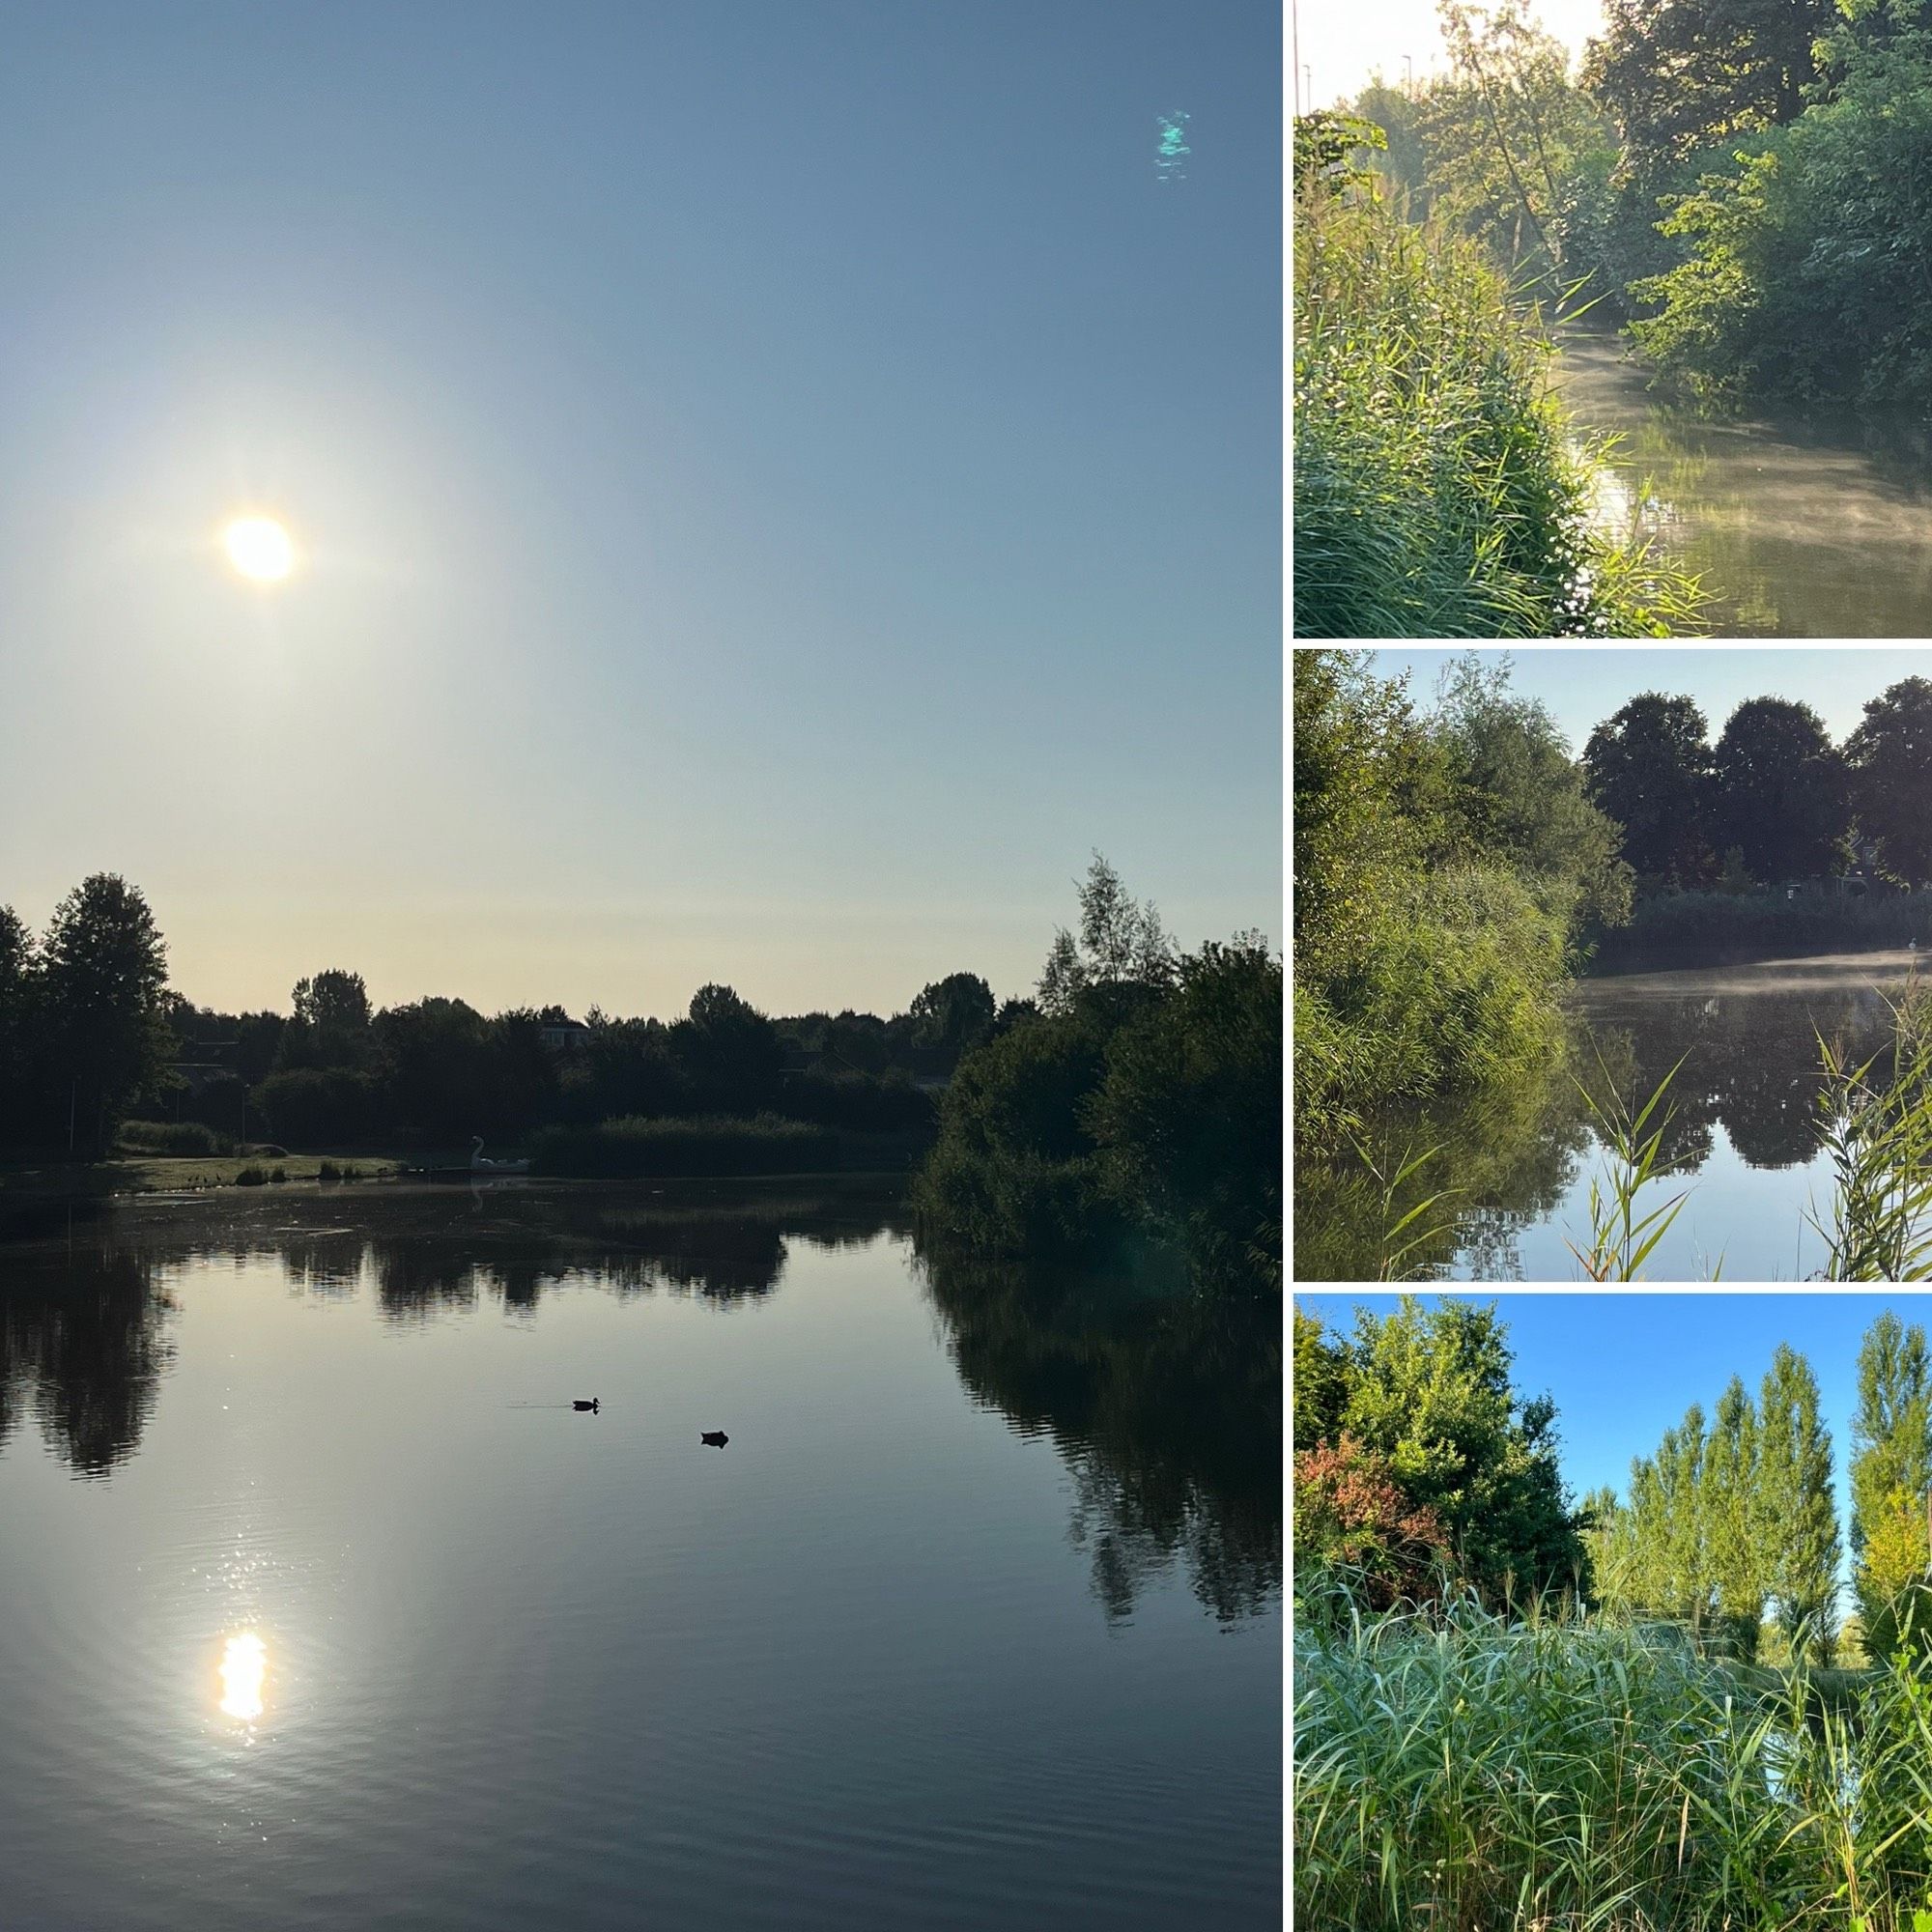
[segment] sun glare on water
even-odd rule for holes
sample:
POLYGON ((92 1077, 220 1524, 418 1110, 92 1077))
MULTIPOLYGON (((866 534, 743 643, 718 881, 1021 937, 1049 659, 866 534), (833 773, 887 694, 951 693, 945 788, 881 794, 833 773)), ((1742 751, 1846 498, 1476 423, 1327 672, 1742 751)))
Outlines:
POLYGON ((219 1708, 224 1715, 241 1719, 260 1719, 264 1709, 263 1690, 266 1676, 267 1651, 262 1639, 250 1631, 227 1638, 219 1671, 223 1690, 219 1708))
POLYGON ((294 545, 287 528, 277 521, 266 516, 248 516, 229 524, 222 537, 230 561, 242 576, 260 582, 279 582, 288 576, 295 562, 294 545))

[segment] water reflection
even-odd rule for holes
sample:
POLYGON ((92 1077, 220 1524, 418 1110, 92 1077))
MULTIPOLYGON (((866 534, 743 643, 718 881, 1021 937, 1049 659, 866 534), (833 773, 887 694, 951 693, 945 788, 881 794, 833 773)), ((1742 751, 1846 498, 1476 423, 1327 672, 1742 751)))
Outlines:
POLYGON ((248 1721, 260 1719, 264 1711, 264 1688, 267 1672, 267 1648, 260 1636, 250 1630, 228 1637, 218 1668, 222 1689, 219 1709, 225 1716, 248 1721))
POLYGON ((1579 427, 1622 438, 1600 492, 1605 511, 1620 503, 1633 524, 1703 578, 1719 598, 1710 621, 1717 636, 1918 637, 1932 624, 1932 438, 1924 426, 1896 416, 1864 418, 1843 412, 1732 419, 1703 419, 1650 391, 1646 370, 1627 359, 1614 336, 1579 332, 1565 339, 1556 381, 1579 427))
POLYGON ((1196 1597, 1225 1625, 1261 1612, 1278 1598, 1282 1580, 1280 1301, 1221 1301, 1151 1291, 1147 1283, 1115 1278, 1042 1277, 1020 1267, 993 1268, 943 1251, 921 1253, 921 1267, 961 1378, 977 1399, 1003 1411, 1021 1432, 1050 1435, 1074 1480, 1071 1539, 1090 1555, 1094 1590, 1109 1619, 1125 1620, 1148 1582, 1182 1563, 1196 1597))
MULTIPOLYGON (((1460 1190, 1426 1218, 1438 1232, 1408 1258, 1408 1272, 1504 1281, 1522 1279, 1524 1236, 1560 1224, 1580 1235, 1588 1222, 1582 1197, 1602 1164, 1604 1138, 1581 1090, 1640 1103, 1672 1072, 1661 1156, 1692 1179, 1723 1154, 1745 1172, 1791 1177, 1778 1201, 1793 1231, 1811 1201, 1810 1169, 1819 1150, 1820 1037, 1834 1043, 1856 1064, 1881 1053, 1889 1038, 1890 1009, 1912 960, 1905 953, 1880 953, 1584 980, 1574 992, 1566 1052, 1506 1093, 1385 1120, 1370 1135, 1391 1172, 1406 1152, 1439 1145, 1441 1151, 1399 1197, 1402 1209, 1448 1187, 1460 1190)), ((1305 1159, 1296 1166, 1295 1261, 1298 1280, 1366 1280, 1382 1273, 1386 1216, 1378 1185, 1356 1161, 1305 1159)), ((1540 1251, 1567 1258, 1534 1278, 1575 1278, 1563 1244, 1545 1241, 1540 1251)), ((1739 1245, 1714 1238, 1709 1249, 1746 1255, 1754 1230, 1738 1228, 1739 1245)))

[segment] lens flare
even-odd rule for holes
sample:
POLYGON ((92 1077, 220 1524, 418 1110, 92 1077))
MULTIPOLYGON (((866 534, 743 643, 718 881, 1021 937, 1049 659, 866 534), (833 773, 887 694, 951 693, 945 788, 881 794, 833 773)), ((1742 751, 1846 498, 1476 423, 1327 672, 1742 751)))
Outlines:
POLYGON ((219 1707, 223 1715, 246 1720, 260 1718, 264 1709, 263 1690, 266 1676, 267 1651, 262 1639, 250 1631, 227 1638, 219 1670, 223 1692, 219 1707))

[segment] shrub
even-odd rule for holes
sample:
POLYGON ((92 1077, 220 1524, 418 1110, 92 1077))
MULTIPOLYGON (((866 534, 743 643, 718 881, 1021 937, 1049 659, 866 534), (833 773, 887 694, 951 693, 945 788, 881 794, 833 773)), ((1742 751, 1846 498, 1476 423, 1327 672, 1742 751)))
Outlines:
POLYGON ((233 1146, 232 1139, 200 1122, 188 1121, 167 1122, 129 1121, 123 1123, 119 1137, 123 1146, 139 1152, 182 1156, 210 1156, 224 1153, 233 1146))
POLYGON ((1337 1441, 1295 1452, 1293 1459, 1293 1516, 1296 1566, 1345 1566, 1354 1574, 1365 1602, 1380 1609, 1405 1600, 1420 1603, 1435 1593, 1433 1583, 1447 1556, 1448 1534, 1433 1510, 1413 1502, 1399 1487, 1387 1463, 1346 1433, 1337 1441))
POLYGON ((250 1103, 266 1120, 278 1140, 301 1146, 352 1143, 373 1136, 379 1122, 380 1086, 373 1075, 346 1067, 291 1069, 271 1074, 253 1090, 250 1103))
POLYGON ((251 1164, 240 1169, 235 1178, 235 1184, 239 1186, 257 1186, 267 1184, 270 1179, 269 1170, 259 1165, 251 1164))

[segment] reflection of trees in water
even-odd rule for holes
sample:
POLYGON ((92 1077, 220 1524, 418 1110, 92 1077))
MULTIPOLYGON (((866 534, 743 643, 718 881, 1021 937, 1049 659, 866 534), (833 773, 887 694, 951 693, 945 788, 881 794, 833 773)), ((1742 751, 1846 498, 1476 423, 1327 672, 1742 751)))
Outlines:
POLYGON ((769 1294, 778 1285, 792 1240, 827 1247, 864 1245, 883 1232, 905 1233, 903 1210, 894 1199, 854 1189, 832 1196, 771 1194, 650 1209, 613 1198, 531 1194, 479 1215, 447 1197, 357 1200, 359 1228, 341 1227, 344 1204, 314 1195, 288 1197, 274 1206, 275 1226, 258 1209, 196 1204, 108 1210, 90 1221, 82 1240, 0 1250, 0 1446, 29 1414, 75 1473, 100 1476, 133 1453, 172 1354, 165 1329, 175 1305, 162 1284, 187 1264, 278 1261, 288 1281, 303 1293, 338 1297, 370 1280, 384 1319, 421 1321, 473 1306, 487 1293, 518 1312, 535 1310, 545 1288, 569 1280, 629 1296, 666 1291, 730 1308, 769 1294))
POLYGON ((1405 1241, 1431 1229, 1437 1231, 1406 1256, 1406 1277, 1420 1280, 1441 1273, 1460 1251, 1474 1263, 1474 1278, 1504 1281, 1521 1278, 1516 1239, 1522 1229, 1551 1211, 1574 1178, 1577 1157, 1589 1144, 1586 1111, 1571 1078, 1571 1066, 1559 1055, 1510 1086, 1461 1101, 1440 1103, 1370 1125, 1364 1138, 1384 1172, 1393 1177, 1412 1154, 1437 1150, 1398 1193, 1393 1214, 1385 1212, 1380 1186, 1351 1151, 1298 1158, 1294 1168, 1294 1253, 1296 1277, 1303 1280, 1373 1280, 1382 1277, 1384 1227, 1427 1199, 1454 1189, 1397 1238, 1405 1241))
POLYGON ((1647 1097, 1681 1060, 1668 1093, 1674 1111, 1664 1138, 1664 1151, 1691 1168, 1709 1157, 1718 1126, 1747 1166, 1776 1170, 1806 1163, 1818 1148, 1819 1036, 1837 1042, 1859 1063, 1884 1050, 1890 1037, 1890 1010, 1872 987, 1621 997, 1607 989, 1586 995, 1577 1021, 1580 1038, 1595 1040, 1624 1095, 1647 1097))
POLYGON ((1074 1479, 1072 1536, 1091 1554, 1094 1591, 1110 1619, 1125 1617, 1146 1581, 1183 1563, 1196 1596, 1225 1624, 1258 1612, 1278 1597, 1282 1580, 1280 1303, 1151 1294, 1130 1283, 1041 1278, 939 1251, 921 1252, 920 1264, 963 1383, 980 1401, 1001 1409, 1021 1434, 1050 1434, 1074 1479))
POLYGON ((155 1281, 152 1266, 136 1254, 81 1248, 59 1265, 0 1267, 0 1444, 31 1413, 50 1448, 83 1477, 102 1476, 132 1453, 155 1403, 159 1379, 173 1353, 165 1329, 175 1304, 155 1281))
MULTIPOLYGON (((1405 1272, 1413 1280, 1440 1273, 1459 1254, 1475 1280, 1520 1279, 1517 1240, 1521 1230, 1551 1215, 1583 1162, 1600 1163, 1606 1137, 1577 1091, 1577 1082, 1597 1100, 1639 1108, 1672 1070, 1660 1156, 1688 1176, 1710 1160, 1720 1129, 1741 1159, 1755 1169, 1781 1169, 1808 1163, 1818 1150, 1819 1036, 1837 1042, 1858 1064, 1888 1047, 1890 1011, 1871 985, 1839 982, 1772 991, 1729 989, 1713 991, 1629 990, 1614 980, 1585 982, 1563 1061, 1498 1094, 1412 1111, 1371 1131, 1371 1144, 1391 1174, 1408 1153, 1439 1144, 1440 1150, 1397 1197, 1395 1215, 1448 1187, 1459 1190, 1424 1217, 1444 1231, 1408 1257, 1405 1272)), ((1296 1162, 1295 1264, 1298 1278, 1312 1281, 1378 1279, 1385 1216, 1379 1186, 1352 1155, 1296 1162)))

